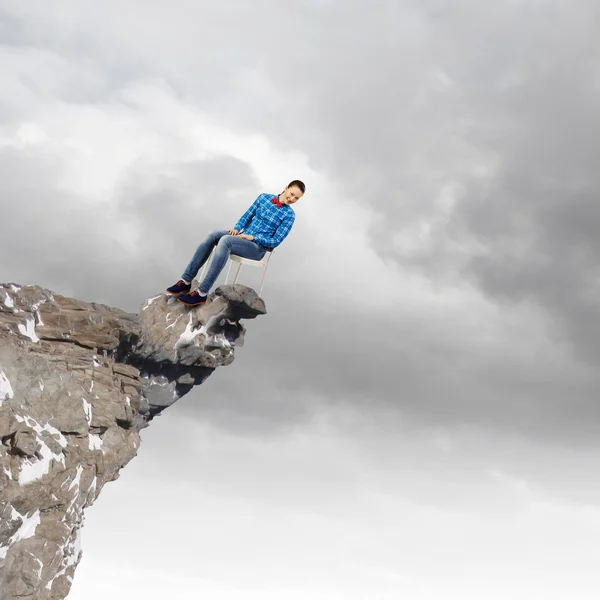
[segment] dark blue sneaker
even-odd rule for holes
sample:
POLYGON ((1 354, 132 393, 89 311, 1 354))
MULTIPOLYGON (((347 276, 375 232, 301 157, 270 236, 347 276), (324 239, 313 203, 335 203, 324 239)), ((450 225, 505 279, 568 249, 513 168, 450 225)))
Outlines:
POLYGON ((189 292, 191 289, 191 284, 186 284, 183 280, 179 280, 177 283, 167 289, 166 292, 173 295, 177 295, 189 292))
POLYGON ((203 305, 207 302, 207 295, 202 295, 197 291, 199 290, 195 290, 188 294, 182 295, 177 298, 178 301, 193 307, 203 305))

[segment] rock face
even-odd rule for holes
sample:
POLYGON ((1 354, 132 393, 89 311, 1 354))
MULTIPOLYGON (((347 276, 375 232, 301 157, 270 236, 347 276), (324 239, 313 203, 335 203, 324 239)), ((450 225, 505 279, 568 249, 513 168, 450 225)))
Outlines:
POLYGON ((85 509, 95 501, 106 482, 117 479, 120 469, 135 456, 140 444, 140 432, 155 416, 209 376, 217 367, 232 364, 235 346, 243 343, 244 329, 239 320, 266 313, 263 301, 249 288, 240 285, 219 287, 202 308, 190 309, 163 294, 145 301, 138 316, 104 305, 67 298, 41 288, 1 284, 0 295, 0 600, 26 599, 45 600, 63 599, 69 592, 75 569, 81 557, 80 536, 85 509))

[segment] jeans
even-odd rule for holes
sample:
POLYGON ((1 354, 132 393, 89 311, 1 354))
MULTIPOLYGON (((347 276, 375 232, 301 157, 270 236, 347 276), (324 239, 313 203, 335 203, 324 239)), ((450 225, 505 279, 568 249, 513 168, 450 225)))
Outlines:
POLYGON ((208 259, 212 250, 216 246, 215 253, 204 278, 199 284, 199 291, 204 294, 208 293, 226 264, 231 253, 235 255, 253 260, 261 260, 266 252, 266 248, 253 241, 228 234, 228 230, 218 230, 210 233, 197 249, 181 278, 186 281, 191 282, 208 259))

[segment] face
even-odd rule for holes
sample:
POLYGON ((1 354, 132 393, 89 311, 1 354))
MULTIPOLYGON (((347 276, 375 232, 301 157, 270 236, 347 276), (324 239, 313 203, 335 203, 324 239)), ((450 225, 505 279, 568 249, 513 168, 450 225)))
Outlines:
POLYGON ((303 193, 296 185, 290 187, 286 187, 280 196, 280 201, 286 204, 290 205, 294 203, 302 197, 303 193))

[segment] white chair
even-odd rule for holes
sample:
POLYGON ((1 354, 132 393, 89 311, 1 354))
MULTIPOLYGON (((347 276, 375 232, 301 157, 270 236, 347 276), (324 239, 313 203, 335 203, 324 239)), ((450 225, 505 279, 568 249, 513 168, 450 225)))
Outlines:
MULTIPOLYGON (((237 283, 241 268, 244 265, 255 267, 259 267, 263 269, 263 274, 259 291, 259 295, 261 297, 269 261, 274 249, 268 249, 261 260, 254 260, 245 258, 232 254, 229 257, 229 266, 225 281, 225 285, 228 282, 233 262, 238 263, 236 273, 234 279, 233 284, 237 283)), ((198 280, 200 283, 203 279, 206 271, 213 257, 215 251, 214 247, 208 259, 204 264, 198 280)))

